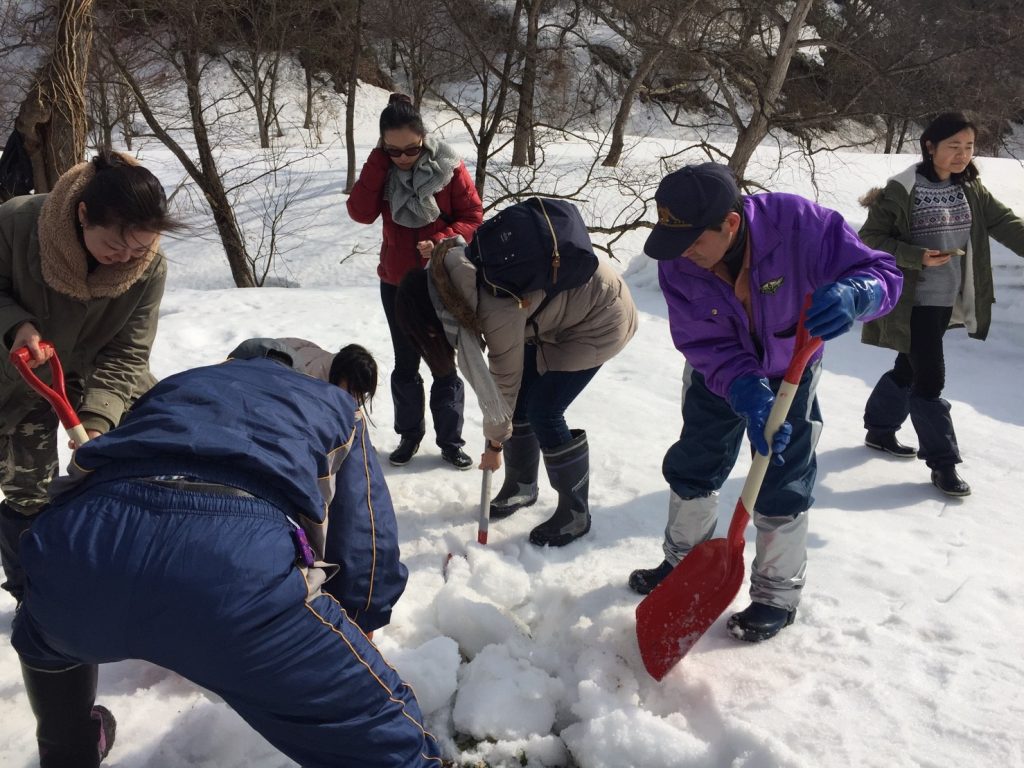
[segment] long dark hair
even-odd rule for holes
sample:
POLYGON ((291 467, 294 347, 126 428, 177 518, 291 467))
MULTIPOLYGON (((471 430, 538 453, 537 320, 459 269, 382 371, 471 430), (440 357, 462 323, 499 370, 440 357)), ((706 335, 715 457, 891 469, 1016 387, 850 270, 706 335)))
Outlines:
POLYGON ((406 95, 394 92, 390 97, 388 106, 381 112, 379 120, 380 134, 382 138, 386 130, 408 128, 421 137, 426 137, 426 131, 420 114, 414 107, 410 98, 406 95))
POLYGON ((329 372, 329 382, 340 386, 344 381, 344 387, 356 400, 360 407, 364 407, 371 402, 376 392, 378 381, 378 366, 371 353, 359 344, 350 344, 343 347, 334 357, 329 372))
POLYGON ((418 268, 408 272, 399 285, 396 295, 395 315, 397 324, 401 332, 405 334, 417 349, 435 377, 449 374, 455 371, 454 350, 447 340, 442 324, 436 313, 430 298, 428 284, 429 276, 425 269, 418 268))
POLYGON ((130 162, 119 153, 104 151, 94 157, 91 162, 95 170, 94 176, 85 186, 75 204, 85 203, 87 220, 90 226, 116 226, 122 229, 137 229, 152 232, 163 232, 183 229, 183 224, 169 214, 166 195, 158 179, 146 168, 130 162))
MULTIPOLYGON (((946 112, 938 115, 930 122, 920 137, 920 144, 922 155, 922 162, 918 164, 917 169, 920 173, 932 182, 940 181, 934 169, 932 154, 927 147, 930 142, 934 148, 940 142, 966 129, 972 130, 976 138, 978 131, 976 125, 961 112, 946 112)), ((952 173, 951 180, 956 184, 963 185, 978 178, 979 172, 972 160, 961 173, 952 173)))

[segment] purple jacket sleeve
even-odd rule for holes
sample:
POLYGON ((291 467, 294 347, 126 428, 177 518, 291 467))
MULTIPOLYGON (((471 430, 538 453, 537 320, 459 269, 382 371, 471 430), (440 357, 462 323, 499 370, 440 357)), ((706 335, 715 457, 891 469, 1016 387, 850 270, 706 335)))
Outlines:
POLYGON ((901 293, 903 277, 892 254, 871 248, 864 243, 838 212, 820 209, 826 213, 823 224, 819 257, 814 263, 818 268, 814 277, 814 287, 825 285, 845 277, 864 276, 878 280, 883 289, 883 299, 877 311, 860 319, 865 322, 887 314, 895 305, 901 293))
POLYGON ((741 324, 742 317, 720 311, 710 304, 721 304, 728 300, 724 288, 719 302, 707 298, 691 301, 678 286, 685 278, 673 273, 675 265, 671 262, 662 262, 659 266, 659 281, 668 306, 669 321, 673 343, 691 365, 703 375, 710 390, 726 400, 729 385, 739 376, 751 373, 761 375, 761 366, 748 329, 741 324))

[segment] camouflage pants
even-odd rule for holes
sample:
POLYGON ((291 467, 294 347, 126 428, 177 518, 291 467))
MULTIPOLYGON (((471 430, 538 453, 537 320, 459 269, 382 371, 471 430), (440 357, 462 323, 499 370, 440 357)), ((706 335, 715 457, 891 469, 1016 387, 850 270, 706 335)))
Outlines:
POLYGON ((0 487, 5 497, 0 509, 0 556, 6 577, 2 587, 10 592, 20 602, 24 589, 24 575, 21 569, 18 548, 19 539, 29 529, 31 522, 47 502, 47 489, 58 470, 57 435, 57 418, 48 402, 41 397, 10 434, 0 435, 0 487))

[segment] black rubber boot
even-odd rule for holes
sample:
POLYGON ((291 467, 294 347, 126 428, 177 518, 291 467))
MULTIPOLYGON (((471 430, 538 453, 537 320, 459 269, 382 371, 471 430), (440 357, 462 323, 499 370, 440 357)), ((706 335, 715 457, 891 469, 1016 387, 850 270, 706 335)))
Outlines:
POLYGON ((877 431, 869 430, 866 435, 865 441, 865 445, 869 447, 889 454, 898 458, 914 459, 918 452, 915 448, 901 444, 896 437, 895 432, 889 431, 877 431))
POLYGON ((957 497, 964 497, 971 494, 971 488, 958 474, 954 465, 945 465, 933 469, 931 473, 931 479, 933 484, 946 495, 957 497))
POLYGON ((635 570, 630 574, 628 582, 631 589, 636 592, 643 595, 647 595, 665 579, 673 569, 675 567, 666 560, 656 567, 649 569, 639 569, 635 570))
POLYGON ((399 445, 389 456, 389 462, 395 466, 403 466, 409 463, 414 455, 418 452, 420 441, 415 439, 407 438, 403 437, 400 441, 399 445))
POLYGON ((529 422, 513 423, 512 434, 503 447, 504 483, 490 505, 490 519, 501 519, 509 516, 519 509, 530 506, 535 503, 538 497, 538 488, 537 479, 540 457, 540 448, 529 422))
POLYGON ((795 621, 796 609, 787 609, 756 602, 752 602, 748 608, 730 617, 727 623, 727 629, 734 638, 748 642, 759 642, 772 638, 785 627, 790 625, 795 621))
POLYGON ((31 668, 22 662, 22 673, 30 705, 37 720, 37 737, 40 759, 40 768, 96 768, 113 746, 116 728, 116 721, 106 708, 94 705, 96 691, 98 666, 83 664, 64 671, 48 671, 31 668))
POLYGON ((564 546, 589 532, 591 524, 588 501, 589 479, 589 451, 586 434, 583 430, 571 430, 573 440, 554 449, 542 451, 550 483, 558 493, 559 498, 557 507, 553 516, 530 532, 530 542, 537 546, 564 546))

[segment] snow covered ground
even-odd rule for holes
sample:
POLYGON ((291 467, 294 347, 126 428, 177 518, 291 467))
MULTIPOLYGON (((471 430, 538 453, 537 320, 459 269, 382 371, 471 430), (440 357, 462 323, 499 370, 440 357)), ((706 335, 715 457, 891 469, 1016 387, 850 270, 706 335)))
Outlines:
MULTIPOLYGON (((1024 766, 1024 655, 1024 577, 1020 574, 1020 497, 1024 426, 1019 386, 1024 367, 1024 261, 995 244, 997 302, 990 340, 982 345, 956 330, 947 337, 948 387, 972 496, 961 501, 943 497, 931 486, 924 463, 888 460, 862 446, 861 410, 871 387, 894 355, 861 345, 855 332, 828 344, 819 394, 826 424, 819 448, 820 471, 810 528, 808 581, 797 622, 769 643, 748 646, 726 637, 723 617, 660 684, 640 664, 632 619, 638 599, 625 585, 630 569, 658 564, 668 493, 659 469, 664 452, 678 435, 682 359, 672 346, 654 265, 641 255, 644 233, 635 233, 615 247, 642 317, 638 335, 600 374, 569 411, 570 423, 590 436, 592 533, 562 550, 539 550, 526 543, 527 532, 550 513, 556 497, 543 480, 539 504, 491 527, 488 547, 474 544, 481 473, 452 471, 429 442, 406 468, 385 467, 396 507, 410 583, 391 624, 374 637, 382 651, 414 685, 431 729, 464 765, 618 768, 886 766, 1024 766), (448 551, 467 555, 453 560, 446 584, 440 568, 448 551)), ((172 266, 152 363, 157 376, 220 360, 241 339, 254 335, 307 337, 329 348, 356 341, 375 352, 383 371, 372 432, 382 459, 394 445, 388 384, 392 356, 374 273, 380 226, 356 226, 344 213, 344 152, 333 148, 323 157, 296 165, 288 175, 307 182, 294 213, 305 216, 278 271, 295 288, 232 289, 227 265, 203 222, 165 247, 172 266)), ((101 669, 100 698, 119 718, 117 745, 106 764, 122 768, 198 766, 272 768, 290 765, 218 699, 163 669, 129 660, 101 669)), ((15 605, 4 593, 0 605, 0 765, 33 765, 34 726, 8 637, 15 605)), ((849 154, 818 158, 818 196, 858 225, 864 216, 855 199, 914 158, 849 154)), ((981 159, 982 178, 998 198, 1024 214, 1024 170, 1015 161, 981 159)), ((749 173, 775 189, 816 195, 806 169, 790 160, 770 177, 755 165, 749 173)), ((170 187, 183 175, 170 154, 152 145, 141 156, 170 187)), ((747 467, 743 458, 722 491, 722 520, 730 514, 747 467)), ((465 433, 471 453, 482 443, 479 414, 470 392, 465 433)), ((652 165, 665 139, 635 149, 629 162, 652 165)), ((374 143, 375 119, 367 119, 360 137, 360 160, 374 143)), ((566 151, 563 172, 570 181, 579 166, 566 151)), ((774 168, 774 156, 765 151, 763 169, 774 168)), ((747 606, 745 586, 732 608, 747 606)), ((615 206, 608 193, 593 205, 615 206)))

